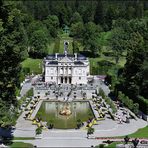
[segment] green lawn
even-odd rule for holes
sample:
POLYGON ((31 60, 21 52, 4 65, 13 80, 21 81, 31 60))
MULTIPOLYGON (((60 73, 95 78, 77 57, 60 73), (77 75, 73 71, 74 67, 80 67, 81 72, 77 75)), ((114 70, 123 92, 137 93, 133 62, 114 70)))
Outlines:
POLYGON ((42 59, 34 59, 28 58, 21 63, 22 64, 22 68, 30 68, 30 73, 32 73, 32 72, 36 74, 41 74, 42 72, 42 59))
POLYGON ((68 41, 69 42, 68 49, 68 53, 71 54, 73 53, 73 49, 72 51, 73 47, 72 46, 73 38, 69 37, 68 34, 64 33, 65 34, 61 34, 60 37, 60 46, 59 53, 63 53, 64 51, 64 41, 68 41))
MULTIPOLYGON (((136 132, 132 134, 128 135, 128 137, 133 138, 148 138, 148 126, 145 127, 140 129, 136 132)), ((106 148, 116 148, 116 144, 122 143, 120 142, 114 142, 105 147, 106 148)), ((118 136, 120 137, 116 137, 119 138, 123 138, 126 136, 118 136)), ((99 148, 99 146, 96 146, 96 148, 99 148)))
MULTIPOLYGON (((98 64, 98 61, 102 61, 103 60, 108 61, 114 63, 115 63, 115 58, 112 56, 106 56, 102 53, 105 52, 113 52, 108 45, 108 39, 111 35, 111 32, 102 32, 101 35, 100 39, 98 39, 98 41, 102 47, 101 52, 99 50, 98 53, 101 56, 94 58, 89 58, 90 62, 90 73, 93 74, 105 74, 108 72, 105 70, 101 70, 98 64), (95 70, 97 72, 94 72, 94 68, 99 70, 95 70)), ((63 44, 65 40, 69 41, 68 53, 72 54, 73 52, 72 41, 73 43, 73 38, 69 37, 68 34, 67 34, 63 33, 65 34, 60 34, 57 38, 57 39, 52 40, 52 41, 48 47, 48 54, 51 54, 56 52, 61 53, 65 52, 64 51, 64 44, 63 44)), ((24 68, 28 68, 30 69, 30 73, 40 74, 42 71, 42 59, 34 59, 28 58, 22 62, 22 67, 24 68)), ((117 65, 121 67, 123 67, 126 61, 125 54, 126 56, 126 51, 124 54, 125 55, 120 57, 119 62, 117 65)), ((81 52, 83 48, 84 48, 80 42, 78 40, 79 49, 81 52)))
POLYGON ((14 142, 14 144, 13 142, 11 146, 10 144, 10 148, 33 148, 33 145, 28 143, 20 142, 14 142))
POLYGON ((14 137, 13 140, 34 140, 36 138, 32 137, 14 137))
POLYGON ((136 132, 132 134, 128 135, 129 137, 136 138, 148 138, 148 126, 145 127, 140 129, 136 132))
POLYGON ((107 146, 104 147, 106 148, 116 148, 117 143, 118 144, 121 144, 121 142, 114 142, 112 143, 107 146))
POLYGON ((52 43, 49 44, 47 48, 48 54, 50 54, 54 53, 53 49, 54 49, 55 40, 53 40, 52 43))

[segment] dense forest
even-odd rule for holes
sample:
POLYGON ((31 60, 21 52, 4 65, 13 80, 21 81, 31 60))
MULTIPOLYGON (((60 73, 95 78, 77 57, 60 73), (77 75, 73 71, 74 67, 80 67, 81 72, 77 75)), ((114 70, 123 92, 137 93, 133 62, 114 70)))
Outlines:
MULTIPOLYGON (((54 0, 48 1, 44 0, 40 1, 33 0, 21 1, 12 1, 0 0, 0 43, 1 41, 0 50, 0 67, 1 71, 0 76, 0 125, 4 126, 14 124, 15 120, 17 117, 17 112, 19 104, 16 98, 17 91, 20 87, 20 79, 22 71, 21 64, 22 61, 29 57, 34 59, 39 58, 41 59, 48 54, 48 45, 61 34, 64 27, 69 26, 70 30, 69 36, 73 38, 73 48, 74 52, 80 52, 79 43, 81 44, 83 48, 81 52, 92 58, 96 58, 103 52, 101 43, 97 40, 101 40, 102 34, 110 33, 106 40, 107 47, 111 49, 116 62, 114 66, 117 72, 106 72, 106 82, 111 85, 111 89, 116 98, 124 102, 128 97, 130 101, 140 104, 140 110, 147 114, 148 112, 148 101, 147 94, 148 86, 148 2, 139 0, 133 1, 103 1, 99 0, 87 1, 74 0, 68 1, 60 1, 54 0), (119 61, 121 56, 126 56, 126 62, 123 68, 116 66, 119 61)), ((96 66, 94 74, 98 74, 96 69, 100 69, 96 66)), ((105 66, 110 63, 103 62, 105 66)), ((109 52, 104 53, 109 55, 109 52)), ((110 68, 110 64, 108 68, 110 68)))

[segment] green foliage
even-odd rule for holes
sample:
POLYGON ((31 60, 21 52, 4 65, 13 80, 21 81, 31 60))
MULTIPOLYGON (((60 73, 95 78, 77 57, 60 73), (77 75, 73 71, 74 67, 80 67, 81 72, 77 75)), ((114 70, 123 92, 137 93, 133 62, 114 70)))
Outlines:
POLYGON ((42 72, 42 60, 40 59, 34 59, 28 58, 21 63, 22 64, 22 68, 23 72, 21 72, 25 75, 29 73, 25 73, 28 72, 30 73, 28 74, 33 74, 31 73, 37 74, 41 74, 42 72), (24 70, 25 68, 25 71, 24 70))
POLYGON ((46 26, 48 31, 53 38, 57 37, 58 33, 59 24, 59 20, 57 16, 55 15, 50 15, 44 20, 43 21, 43 22, 46 26))
POLYGON ((15 147, 23 148, 25 147, 29 148, 33 148, 34 146, 33 145, 29 143, 19 142, 13 142, 11 146, 10 144, 10 148, 17 148, 15 147))
POLYGON ((104 99, 107 104, 110 105, 111 108, 113 113, 116 113, 117 111, 117 109, 115 105, 112 100, 108 97, 105 97, 104 99))
POLYGON ((105 98, 105 94, 102 88, 99 88, 99 95, 103 97, 101 98, 105 98))
POLYGON ((81 15, 77 12, 75 12, 72 17, 71 20, 71 24, 76 24, 74 23, 82 22, 83 21, 81 15))
POLYGON ((79 48, 78 43, 76 40, 73 40, 72 44, 73 48, 73 53, 78 53, 79 52, 79 48))
POLYGON ((32 88, 26 93, 26 97, 32 97, 33 95, 33 88, 32 88))
MULTIPOLYGON (((118 98, 123 104, 137 115, 139 111, 139 105, 142 105, 142 104, 136 103, 135 104, 131 98, 130 100, 128 96, 124 96, 126 95, 124 94, 120 91, 118 93, 118 98)), ((142 101, 143 104, 144 106, 144 104, 142 101)))
POLYGON ((129 135, 129 137, 136 138, 148 138, 148 133, 147 135, 148 131, 148 126, 145 127, 140 129, 134 133, 129 135))
POLYGON ((16 124, 15 123, 16 119, 18 116, 17 110, 17 106, 16 93, 19 87, 20 83, 20 74, 21 68, 20 63, 27 55, 27 48, 26 50, 27 45, 27 41, 26 30, 25 30, 23 22, 24 20, 22 12, 16 8, 16 6, 13 2, 9 1, 2 1, 0 7, 0 11, 1 15, 0 18, 0 43, 1 41, 0 50, 0 67, 1 71, 0 76, 0 120, 0 126, 5 127, 16 124))
POLYGON ((94 133, 95 129, 91 127, 88 127, 87 131, 87 135, 90 135, 94 133))
POLYGON ((82 38, 83 36, 84 29, 84 25, 83 22, 75 22, 77 23, 73 23, 71 26, 70 32, 70 36, 74 37, 75 38, 82 38))
POLYGON ((147 48, 147 42, 148 28, 145 20, 140 20, 134 19, 136 20, 131 20, 127 22, 123 25, 119 24, 118 25, 124 29, 125 38, 124 39, 126 44, 124 45, 123 43, 123 45, 127 51, 127 56, 126 58, 127 60, 122 73, 120 73, 119 78, 118 77, 119 82, 116 86, 117 89, 122 91, 126 96, 130 97, 127 99, 125 96, 123 101, 128 103, 126 106, 137 113, 136 108, 138 108, 136 104, 133 108, 133 105, 132 99, 134 103, 138 103, 139 105, 140 110, 147 112, 147 111, 143 109, 143 105, 142 104, 140 100, 139 102, 138 96, 140 95, 146 98, 147 96, 148 83, 147 70, 147 59, 148 55, 147 48), (130 101, 129 98, 131 99, 130 101))
MULTIPOLYGON (((112 32, 112 33, 110 41, 111 47, 114 52, 114 56, 117 58, 119 58, 119 54, 120 56, 124 50, 125 52, 126 48, 126 43, 124 30, 121 28, 115 28, 112 32)), ((116 61, 116 65, 117 64, 119 59, 116 61)))
POLYGON ((102 96, 102 97, 109 106, 110 104, 111 110, 112 108, 113 113, 117 112, 117 110, 114 103, 113 102, 110 98, 106 96, 102 88, 99 88, 99 95, 102 96))
POLYGON ((12 105, 10 106, 12 107, 9 107, 9 103, 7 106, 4 100, 3 102, 0 98, 0 120, 1 118, 0 123, 0 127, 6 127, 6 128, 16 124, 16 120, 18 117, 17 109, 19 108, 17 108, 12 105))
POLYGON ((138 96, 138 99, 136 100, 139 105, 140 110, 146 114, 148 114, 148 99, 141 96, 138 96))
POLYGON ((105 13, 103 5, 103 2, 102 1, 98 1, 97 3, 96 10, 94 16, 94 21, 96 24, 100 24, 103 25, 105 20, 105 13))
POLYGON ((22 71, 24 74, 25 75, 29 74, 30 72, 30 68, 28 67, 24 67, 22 70, 22 71))
POLYGON ((99 34, 99 30, 100 31, 97 25, 96 26, 93 22, 89 22, 85 24, 85 27, 83 35, 83 41, 84 49, 85 51, 89 51, 93 53, 95 56, 96 54, 100 49, 100 45, 98 43, 97 38, 99 34))
POLYGON ((54 48, 53 53, 59 53, 60 45, 60 38, 56 38, 54 48))
POLYGON ((29 55, 35 58, 42 57, 43 57, 48 53, 47 48, 47 43, 49 42, 49 38, 48 31, 46 27, 42 27, 44 28, 39 28, 33 31, 30 38, 29 39, 30 46, 29 55))
POLYGON ((42 133, 42 128, 40 127, 39 126, 36 130, 36 135, 38 135, 42 133))
POLYGON ((137 116, 139 112, 139 104, 138 103, 134 103, 133 110, 133 111, 137 116))

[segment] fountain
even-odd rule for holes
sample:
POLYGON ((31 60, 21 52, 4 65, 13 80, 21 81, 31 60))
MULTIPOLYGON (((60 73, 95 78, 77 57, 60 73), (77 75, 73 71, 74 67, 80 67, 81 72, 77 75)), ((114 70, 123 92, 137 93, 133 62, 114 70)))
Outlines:
POLYGON ((73 129, 77 127, 77 120, 80 119, 85 122, 86 121, 90 118, 94 118, 94 115, 90 107, 90 106, 89 102, 85 101, 81 102, 77 101, 71 102, 66 102, 48 101, 43 101, 43 102, 36 116, 36 118, 41 117, 43 121, 48 122, 50 123, 51 119, 54 126, 54 128, 61 129, 73 129))
POLYGON ((60 111, 59 114, 61 115, 68 116, 72 114, 71 109, 70 111, 70 106, 67 104, 66 103, 60 111))

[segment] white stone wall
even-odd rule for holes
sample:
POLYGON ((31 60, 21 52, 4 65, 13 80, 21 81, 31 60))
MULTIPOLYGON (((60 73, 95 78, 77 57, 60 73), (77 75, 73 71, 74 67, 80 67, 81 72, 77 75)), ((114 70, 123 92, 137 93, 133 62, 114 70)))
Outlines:
MULTIPOLYGON (((84 65, 73 65, 75 64, 71 61, 61 61, 63 62, 59 62, 58 65, 50 65, 45 65, 45 82, 54 82, 60 84, 61 82, 61 78, 59 77, 64 76, 62 77, 67 76, 68 78, 68 80, 71 75, 72 79, 71 77, 71 83, 74 84, 87 84, 87 77, 90 73, 89 72, 89 62, 87 61, 81 61, 84 62, 84 65), (57 71, 57 66, 58 66, 58 70, 57 71)), ((69 83, 69 80, 68 81, 67 83, 69 83)), ((49 62, 48 60, 47 63, 49 62)), ((63 82, 64 84, 64 81, 63 82)))
POLYGON ((57 68, 55 67, 46 67, 45 72, 45 82, 57 82, 57 68))
POLYGON ((87 84, 87 71, 86 67, 74 67, 73 69, 72 80, 72 84, 87 84))

